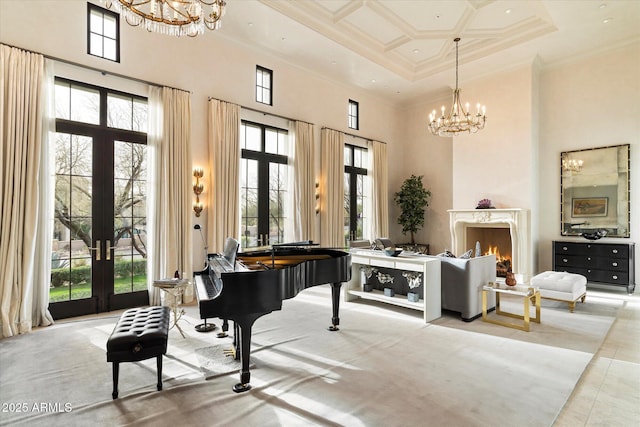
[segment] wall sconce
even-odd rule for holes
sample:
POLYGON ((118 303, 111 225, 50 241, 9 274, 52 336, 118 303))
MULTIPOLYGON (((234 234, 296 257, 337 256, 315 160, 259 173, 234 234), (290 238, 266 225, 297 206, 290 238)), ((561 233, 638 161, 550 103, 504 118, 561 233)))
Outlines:
POLYGON ((319 187, 320 185, 318 181, 316 181, 315 184, 315 197, 316 201, 315 210, 316 215, 320 213, 320 196, 319 187))
POLYGON ((204 189, 204 185, 199 181, 204 175, 203 168, 194 168, 193 172, 193 176, 194 176, 196 180, 193 186, 193 190, 195 195, 196 195, 196 199, 193 205, 193 209, 196 217, 199 217, 203 209, 203 204, 200 202, 199 197, 202 193, 204 189))

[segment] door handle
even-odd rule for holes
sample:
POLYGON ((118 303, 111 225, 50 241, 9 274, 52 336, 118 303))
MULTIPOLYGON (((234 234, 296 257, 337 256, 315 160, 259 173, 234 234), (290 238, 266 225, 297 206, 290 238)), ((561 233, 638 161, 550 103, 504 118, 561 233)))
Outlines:
POLYGON ((100 240, 96 240, 96 247, 89 247, 88 249, 92 251, 95 251, 95 259, 96 261, 100 261, 101 259, 101 247, 100 240))
POLYGON ((111 242, 110 240, 106 240, 106 244, 105 248, 106 252, 106 259, 107 261, 111 260, 111 250, 116 248, 114 247, 116 246, 111 246, 111 242))

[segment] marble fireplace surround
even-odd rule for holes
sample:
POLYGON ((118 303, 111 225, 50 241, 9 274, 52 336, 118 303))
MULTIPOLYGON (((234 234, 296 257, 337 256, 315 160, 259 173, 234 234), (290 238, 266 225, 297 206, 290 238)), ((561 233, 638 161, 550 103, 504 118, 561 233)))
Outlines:
POLYGON ((506 209, 455 209, 449 210, 452 245, 453 254, 459 254, 470 248, 475 248, 475 242, 467 242, 467 228, 509 228, 511 243, 512 268, 514 273, 521 274, 524 281, 528 283, 532 275, 531 231, 529 221, 529 210, 520 208, 510 208, 506 209))

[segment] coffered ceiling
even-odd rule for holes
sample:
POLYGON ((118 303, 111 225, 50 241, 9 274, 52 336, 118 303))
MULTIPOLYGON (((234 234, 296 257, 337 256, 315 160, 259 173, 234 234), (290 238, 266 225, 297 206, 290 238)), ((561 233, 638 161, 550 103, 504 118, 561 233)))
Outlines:
POLYGON ((292 64, 330 79, 359 86, 400 102, 415 101, 426 94, 444 92, 455 84, 455 46, 453 39, 459 36, 460 83, 500 71, 530 63, 537 57, 543 66, 619 46, 640 38, 640 0, 593 1, 589 0, 532 0, 520 1, 490 0, 229 0, 222 28, 216 33, 257 49, 266 51, 292 64))

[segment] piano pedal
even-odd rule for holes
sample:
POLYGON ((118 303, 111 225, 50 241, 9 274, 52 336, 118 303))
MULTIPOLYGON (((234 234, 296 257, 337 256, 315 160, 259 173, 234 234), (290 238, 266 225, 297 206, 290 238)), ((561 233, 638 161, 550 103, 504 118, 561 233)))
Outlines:
POLYGON ((223 354, 227 357, 234 357, 235 360, 235 357, 236 351, 234 347, 227 349, 223 349, 223 354))
POLYGON ((207 323, 207 319, 205 318, 203 324, 199 324, 194 327, 197 332, 201 332, 204 333, 213 331, 216 327, 216 325, 212 323, 207 323))
POLYGON ((228 336, 228 334, 224 331, 217 333, 217 338, 224 338, 228 336))
POLYGON ((340 329, 335 325, 330 325, 332 326, 328 327, 328 330, 331 331, 337 331, 340 329))
POLYGON ((251 389, 251 385, 249 383, 245 384, 241 383, 238 383, 233 386, 233 391, 237 393, 239 393, 247 391, 251 389))

